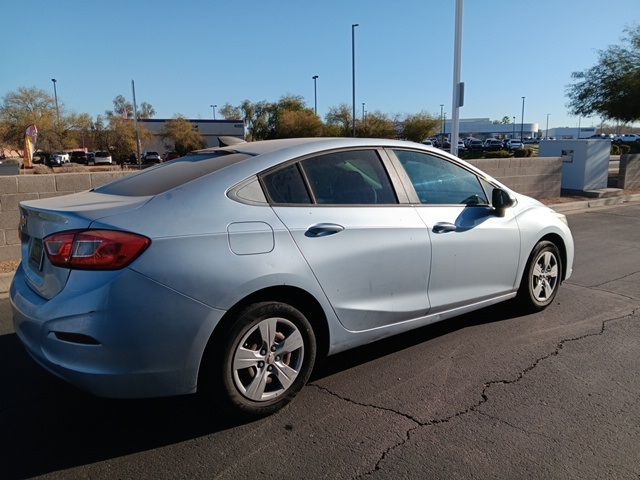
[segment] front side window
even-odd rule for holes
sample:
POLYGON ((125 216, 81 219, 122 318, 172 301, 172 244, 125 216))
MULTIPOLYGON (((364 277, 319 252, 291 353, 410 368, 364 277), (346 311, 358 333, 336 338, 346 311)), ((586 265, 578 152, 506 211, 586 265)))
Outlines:
POLYGON ((377 153, 373 150, 361 150, 332 153, 302 160, 301 165, 307 178, 317 204, 347 204, 358 205, 381 204, 398 204, 396 196, 387 174, 377 153))
POLYGON ((435 156, 418 152, 399 150, 393 150, 400 161, 414 187, 419 199, 422 204, 453 204, 476 205, 488 205, 487 197, 476 175, 453 163, 435 156))

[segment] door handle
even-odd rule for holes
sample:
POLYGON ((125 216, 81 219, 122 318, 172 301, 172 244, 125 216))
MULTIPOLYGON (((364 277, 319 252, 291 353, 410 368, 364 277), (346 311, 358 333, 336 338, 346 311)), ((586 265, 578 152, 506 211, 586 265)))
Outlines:
POLYGON ((324 237, 338 233, 344 230, 343 226, 337 224, 327 223, 321 223, 319 224, 313 225, 306 230, 305 236, 312 238, 324 237))
POLYGON ((433 230, 434 233, 445 233, 447 232, 456 231, 457 228, 455 224, 447 222, 439 222, 434 225, 433 230))

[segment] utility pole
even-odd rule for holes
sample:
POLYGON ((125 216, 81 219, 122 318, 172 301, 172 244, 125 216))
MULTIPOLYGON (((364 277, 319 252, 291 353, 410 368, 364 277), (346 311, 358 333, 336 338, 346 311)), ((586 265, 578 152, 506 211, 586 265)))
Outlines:
POLYGON ((463 0, 456 0, 455 15, 455 27, 453 83, 452 108, 452 126, 451 130, 450 151, 452 155, 457 155, 458 151, 459 121, 459 109, 463 102, 462 94, 463 86, 460 81, 461 59, 462 35, 463 0))
POLYGON ((134 121, 134 126, 136 137, 136 146, 137 158, 138 168, 141 169, 141 162, 140 141, 139 132, 137 122, 137 108, 135 92, 135 86, 133 78, 131 81, 133 101, 134 113, 133 111, 134 121))
POLYGON ((57 81, 54 77, 50 80, 53 82, 54 92, 55 101, 57 117, 58 129, 60 126, 60 117, 59 108, 56 85, 57 81))
POLYGON ((356 100, 355 85, 355 28, 359 26, 359 24, 352 24, 352 86, 352 136, 355 137, 356 135, 356 108, 355 104, 356 100))
POLYGON ((525 101, 525 96, 522 96, 522 109, 521 124, 520 139, 522 142, 524 141, 523 134, 524 117, 525 101))
POLYGON ((513 130, 512 137, 510 138, 515 139, 515 130, 516 120, 516 116, 513 116, 513 130))
POLYGON ((545 136, 545 140, 548 140, 548 131, 549 119, 550 113, 547 113, 546 116, 546 125, 545 136))
POLYGON ((320 77, 317 75, 315 75, 311 78, 314 80, 314 112, 317 116, 317 79, 320 77))
POLYGON ((440 114, 441 128, 440 141, 444 143, 444 114, 443 110, 444 104, 440 104, 441 111, 440 114))

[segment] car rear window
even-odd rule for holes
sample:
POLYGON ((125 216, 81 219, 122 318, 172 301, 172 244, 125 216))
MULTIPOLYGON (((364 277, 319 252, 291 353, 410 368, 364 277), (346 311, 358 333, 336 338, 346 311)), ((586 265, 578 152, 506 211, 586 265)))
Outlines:
POLYGON ((244 160, 250 155, 222 151, 213 153, 188 155, 174 160, 169 161, 143 171, 138 174, 130 176, 96 189, 94 190, 99 193, 128 196, 151 196, 160 194, 203 176, 244 160))
POLYGON ((108 152, 102 152, 100 151, 95 153, 95 156, 100 157, 107 157, 109 156, 108 152))

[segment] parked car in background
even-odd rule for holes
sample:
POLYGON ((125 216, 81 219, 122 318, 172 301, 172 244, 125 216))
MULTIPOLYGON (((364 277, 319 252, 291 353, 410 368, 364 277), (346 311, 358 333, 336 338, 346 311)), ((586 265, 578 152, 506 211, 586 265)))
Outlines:
POLYGON ((423 145, 430 146, 434 146, 433 141, 429 140, 424 140, 421 142, 423 145))
POLYGON ((109 152, 103 151, 96 151, 94 157, 93 162, 95 165, 104 164, 111 164, 113 163, 112 158, 109 152))
POLYGON ((172 160, 181 156, 180 154, 174 151, 169 151, 171 152, 165 152, 165 154, 163 156, 163 161, 167 161, 172 160))
POLYGON ((143 154, 142 158, 142 162, 145 163, 161 163, 162 159, 158 152, 152 151, 148 151, 143 154))
POLYGON ((508 139, 504 147, 511 151, 518 149, 523 149, 524 145, 522 141, 518 139, 508 139))
POLYGON ((483 145, 485 151, 497 151, 502 149, 503 147, 502 141, 498 139, 494 138, 490 138, 486 139, 483 145))
POLYGON ((482 141, 480 140, 470 140, 467 144, 467 150, 470 151, 482 151, 484 150, 484 146, 482 141))
POLYGON ((70 157, 70 161, 74 163, 83 164, 88 164, 88 155, 86 152, 82 151, 72 151, 70 157))
POLYGON ((464 142, 461 140, 459 140, 458 143, 458 151, 464 151, 466 150, 466 146, 464 142))
POLYGON ((562 282, 571 276, 575 246, 565 217, 537 201, 515 192, 475 167, 445 152, 416 143, 378 139, 293 139, 251 142, 206 149, 76 195, 20 202, 22 259, 10 289, 15 334, 41 366, 73 384, 101 396, 122 398, 178 395, 202 391, 222 407, 252 416, 268 415, 289 403, 306 383, 316 359, 513 298, 525 310, 538 311, 551 306, 562 282))
POLYGON ((628 143, 640 143, 640 135, 636 134, 620 134, 615 140, 615 142, 619 144, 628 143))
POLYGON ((60 152, 55 152, 54 154, 53 152, 51 159, 51 163, 59 166, 70 162, 70 157, 68 153, 60 152))
POLYGON ((87 165, 94 164, 95 164, 95 152, 88 152, 87 155, 87 165))

